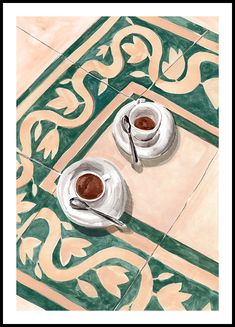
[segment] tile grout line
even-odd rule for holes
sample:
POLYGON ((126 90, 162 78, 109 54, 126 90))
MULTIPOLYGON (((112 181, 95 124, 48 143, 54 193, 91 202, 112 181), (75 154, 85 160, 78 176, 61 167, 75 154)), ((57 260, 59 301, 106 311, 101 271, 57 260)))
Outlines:
MULTIPOLYGON (((188 204, 189 203, 192 196, 201 183, 205 176, 208 170, 215 158, 218 153, 218 149, 215 154, 211 160, 210 161, 203 174, 195 188, 193 190, 191 194, 186 201, 180 212, 167 232, 165 232, 160 242, 156 246, 153 250, 149 257, 146 261, 142 268, 139 270, 131 284, 125 292, 123 296, 114 308, 113 310, 116 310, 118 306, 131 288, 139 275, 151 259, 153 255, 157 250, 171 230, 182 214, 188 204)), ((130 306, 132 305, 130 304, 129 304, 130 306)))
POLYGON ((204 37, 208 31, 207 29, 202 35, 200 35, 198 39, 182 53, 183 54, 179 57, 163 72, 162 73, 143 93, 139 96, 139 98, 143 96, 144 94, 145 93, 152 88, 161 77, 165 75, 163 74, 168 71, 172 66, 176 64, 179 60, 181 58, 191 49, 192 49, 194 45, 195 45, 199 42, 202 37, 204 37))
POLYGON ((208 171, 215 158, 218 153, 218 149, 215 154, 212 159, 211 159, 204 172, 198 183, 194 189, 193 190, 191 194, 186 201, 184 206, 183 207, 181 211, 177 217, 174 221, 172 225, 167 232, 166 234, 167 236, 177 221, 180 217, 193 196, 197 189, 204 179, 204 178, 208 171))
POLYGON ((23 153, 18 151, 16 151, 16 153, 22 156, 31 161, 35 162, 40 165, 51 171, 53 171, 59 175, 61 175, 61 173, 54 169, 47 166, 43 163, 40 161, 39 161, 36 159, 29 157, 23 153))
POLYGON ((38 38, 25 30, 19 26, 16 25, 16 27, 33 38, 47 47, 58 54, 59 56, 63 57, 63 58, 71 63, 81 69, 89 75, 97 80, 102 83, 106 85, 111 88, 118 93, 122 94, 123 95, 129 99, 135 100, 133 97, 129 96, 121 91, 118 90, 114 87, 108 84, 102 80, 97 77, 86 70, 81 66, 67 57, 62 53, 52 47, 43 41, 42 41, 38 38))

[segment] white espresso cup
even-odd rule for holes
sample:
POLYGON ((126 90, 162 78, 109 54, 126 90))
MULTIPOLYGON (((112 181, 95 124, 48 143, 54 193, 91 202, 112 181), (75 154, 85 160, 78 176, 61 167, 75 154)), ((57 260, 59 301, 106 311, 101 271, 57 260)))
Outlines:
POLYGON ((129 116, 129 120, 131 125, 132 135, 137 139, 141 141, 146 141, 151 139, 155 136, 159 129, 161 122, 161 118, 160 104, 159 106, 155 103, 147 102, 143 102, 145 103, 140 103, 135 106, 130 112, 129 116), (152 129, 147 130, 145 129, 141 129, 135 126, 135 122, 137 118, 141 118, 139 117, 148 117, 155 122, 155 127, 152 129))
POLYGON ((75 191, 78 198, 83 201, 88 202, 93 202, 98 200, 102 198, 105 193, 106 189, 106 183, 105 183, 109 178, 110 180, 110 175, 108 174, 100 175, 92 171, 90 171, 86 170, 88 171, 83 171, 79 174, 76 176, 76 180, 74 184, 75 191), (95 176, 98 177, 102 184, 103 190, 102 188, 102 193, 97 197, 90 199, 83 197, 79 194, 76 188, 78 179, 86 174, 90 174, 95 176))

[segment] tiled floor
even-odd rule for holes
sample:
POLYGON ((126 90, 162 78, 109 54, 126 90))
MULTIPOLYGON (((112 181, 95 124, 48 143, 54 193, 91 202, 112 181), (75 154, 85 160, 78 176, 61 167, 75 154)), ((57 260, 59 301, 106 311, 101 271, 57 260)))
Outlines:
POLYGON ((196 25, 201 17, 189 19, 177 17, 17 17, 17 216, 17 310, 218 310, 218 219, 217 215, 218 143, 218 37, 215 18, 203 17, 203 24, 196 25), (73 162, 89 156, 106 158, 116 165, 128 185, 131 204, 125 212, 123 220, 132 231, 128 234, 111 227, 104 230, 90 230, 70 223, 60 207, 56 195, 56 186, 61 172, 73 162), (123 105, 140 97, 162 103, 171 111, 177 124, 178 138, 172 153, 145 165, 141 174, 134 171, 127 160, 117 149, 111 131, 111 125, 116 114, 123 105))

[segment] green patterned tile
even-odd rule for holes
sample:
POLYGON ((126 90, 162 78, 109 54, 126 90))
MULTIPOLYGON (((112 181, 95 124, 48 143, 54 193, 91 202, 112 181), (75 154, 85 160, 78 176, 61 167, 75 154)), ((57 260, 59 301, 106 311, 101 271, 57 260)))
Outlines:
MULTIPOLYGON (((93 46, 88 53, 84 54, 77 62, 81 67, 92 74, 110 85, 120 91, 127 87, 132 81, 139 83, 145 87, 149 87, 157 78, 162 72, 163 63, 171 65, 180 55, 193 45, 193 42, 153 24, 151 24, 137 17, 120 17, 102 37, 93 46)), ((80 43, 78 39, 78 43, 74 43, 64 54, 68 57, 80 43)), ((104 17, 99 22, 104 24, 104 17)))
POLYGON ((17 168, 16 174, 17 182, 17 239, 18 239, 38 213, 42 207, 47 201, 48 197, 48 193, 41 189, 40 184, 44 177, 50 172, 56 177, 59 176, 56 172, 52 171, 48 168, 43 166, 24 157, 19 154, 16 154, 17 168))
POLYGON ((149 278, 144 292, 140 295, 139 287, 141 280, 141 275, 138 275, 131 287, 119 303, 115 310, 123 310, 127 311, 132 310, 171 311, 181 311, 218 310, 218 292, 184 275, 167 265, 161 262, 161 260, 152 257, 143 270, 149 278), (139 295, 139 303, 136 303, 136 299, 139 295))
POLYGON ((91 123, 102 111, 118 94, 114 90, 85 72, 75 65, 71 65, 46 91, 29 109, 17 122, 17 146, 20 151, 27 156, 35 159, 52 168, 63 153, 67 151, 70 147, 91 123))
POLYGON ((218 55, 209 51, 197 44, 195 44, 192 48, 187 51, 181 59, 172 66, 169 70, 165 72, 151 88, 152 91, 168 99, 207 123, 215 127, 218 127, 218 76, 219 72, 218 63, 218 55))
MULTIPOLYGON (((25 232, 17 242, 17 268, 22 272, 36 280, 41 282, 46 285, 52 290, 61 294, 70 301, 87 310, 112 310, 117 304, 128 288, 139 271, 144 265, 149 256, 141 250, 136 248, 105 230, 95 230, 83 228, 70 223, 63 213, 56 198, 53 195, 47 194, 47 201, 44 206, 25 232)), ((42 297, 36 305, 41 305, 42 297)), ((46 310, 51 310, 50 305, 46 310)), ((38 289, 32 289, 37 293, 38 289)), ((56 297, 54 301, 56 304, 56 297)))

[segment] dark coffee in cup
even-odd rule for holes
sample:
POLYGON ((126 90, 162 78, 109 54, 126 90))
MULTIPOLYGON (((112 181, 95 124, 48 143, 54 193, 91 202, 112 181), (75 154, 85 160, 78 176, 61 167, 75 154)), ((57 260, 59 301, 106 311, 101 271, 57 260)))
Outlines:
POLYGON ((145 116, 141 116, 141 117, 136 118, 134 122, 134 126, 137 128, 144 130, 148 130, 155 129, 153 128, 157 125, 156 124, 153 119, 152 119, 149 117, 145 116))
POLYGON ((84 199, 90 200, 94 200, 100 197, 103 192, 104 188, 102 180, 97 176, 93 174, 89 173, 87 173, 79 177, 76 183, 76 190, 79 196, 84 199))

